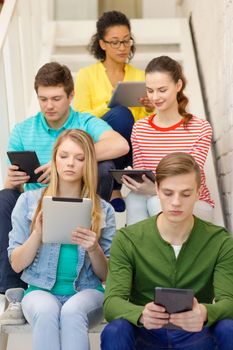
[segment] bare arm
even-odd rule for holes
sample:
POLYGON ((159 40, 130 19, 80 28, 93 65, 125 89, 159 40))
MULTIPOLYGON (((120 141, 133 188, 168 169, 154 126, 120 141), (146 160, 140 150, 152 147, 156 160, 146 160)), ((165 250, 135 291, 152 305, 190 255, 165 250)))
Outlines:
POLYGON ((35 228, 26 241, 20 246, 14 249, 11 255, 11 265, 14 271, 18 273, 25 269, 27 267, 32 263, 41 244, 42 230, 42 212, 40 212, 37 217, 36 221, 35 228))
POLYGON ((125 138, 122 137, 118 132, 111 130, 104 132, 99 139, 99 141, 95 143, 95 148, 97 157, 97 161, 110 160, 117 158, 126 154, 129 152, 129 147, 128 143, 125 138))

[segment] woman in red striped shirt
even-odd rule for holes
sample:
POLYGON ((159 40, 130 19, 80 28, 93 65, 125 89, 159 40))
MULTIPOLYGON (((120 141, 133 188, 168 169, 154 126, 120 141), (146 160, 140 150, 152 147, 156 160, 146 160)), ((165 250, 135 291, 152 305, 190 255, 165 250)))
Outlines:
MULTIPOLYGON (((201 169, 202 175, 202 182, 199 200, 196 205, 194 214, 205 220, 212 221, 214 203, 210 196, 209 190, 206 185, 204 170, 204 164, 210 147, 212 135, 212 129, 208 121, 196 117, 186 111, 186 107, 188 103, 188 99, 183 92, 186 85, 186 80, 183 74, 181 66, 178 62, 167 56, 161 56, 152 60, 147 66, 145 71, 146 77, 147 94, 156 109, 156 113, 150 116, 140 120, 134 124, 131 138, 133 150, 133 168, 151 169, 156 173, 156 168, 160 160, 169 153, 179 151, 189 153, 195 158, 201 169)), ((131 191, 126 200, 127 218, 127 224, 131 224, 144 219, 149 216, 154 215, 161 211, 160 202, 156 195, 154 183, 143 174, 143 182, 139 183, 127 176, 123 176, 123 182, 131 191)))

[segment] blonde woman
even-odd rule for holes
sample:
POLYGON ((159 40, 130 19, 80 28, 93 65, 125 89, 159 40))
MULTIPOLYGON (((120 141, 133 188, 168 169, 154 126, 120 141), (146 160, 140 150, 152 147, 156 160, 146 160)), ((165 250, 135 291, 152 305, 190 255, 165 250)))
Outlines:
POLYGON ((22 306, 25 317, 32 327, 33 331, 33 350, 70 349, 89 349, 88 329, 102 320, 103 316, 102 308, 103 298, 103 292, 102 281, 105 281, 107 274, 107 260, 112 239, 115 232, 115 221, 113 209, 110 204, 101 199, 96 195, 97 179, 97 165, 93 141, 87 133, 77 129, 63 131, 54 146, 51 168, 51 181, 47 188, 23 193, 18 200, 12 215, 12 229, 10 236, 8 252, 12 267, 17 272, 23 271, 21 279, 29 285, 22 301, 22 306), (91 228, 77 227, 72 234, 72 244, 42 244, 42 222, 43 218, 42 201, 45 195, 62 197, 79 198, 87 197, 92 199, 93 204, 91 228))

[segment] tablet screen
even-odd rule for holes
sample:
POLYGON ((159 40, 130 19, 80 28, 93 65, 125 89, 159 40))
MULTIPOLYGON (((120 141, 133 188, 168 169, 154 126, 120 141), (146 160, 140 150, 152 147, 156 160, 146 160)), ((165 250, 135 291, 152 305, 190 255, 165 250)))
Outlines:
POLYGON ((112 97, 108 105, 111 108, 119 105, 129 107, 142 107, 142 105, 139 101, 139 99, 146 96, 146 87, 145 82, 137 82, 133 81, 135 82, 119 82, 116 88, 113 93, 112 97))
POLYGON ((87 198, 80 199, 76 198, 62 198, 58 197, 44 196, 42 205, 43 213, 42 238, 43 243, 53 243, 68 244, 72 244, 71 239, 72 232, 79 226, 87 228, 91 228, 92 210, 92 203, 91 199, 87 198))

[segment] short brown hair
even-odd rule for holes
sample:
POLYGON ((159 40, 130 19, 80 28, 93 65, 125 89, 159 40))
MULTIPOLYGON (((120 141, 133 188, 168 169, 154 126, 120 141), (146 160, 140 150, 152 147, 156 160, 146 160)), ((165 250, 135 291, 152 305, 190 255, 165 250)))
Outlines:
POLYGON ((170 177, 178 175, 187 174, 194 172, 196 176, 197 187, 200 188, 201 184, 201 171, 199 166, 194 158, 189 154, 182 152, 175 152, 169 154, 163 158, 162 159, 159 163, 156 169, 156 180, 158 187, 162 181, 167 178, 170 177))
POLYGON ((52 86, 63 86, 65 91, 68 97, 74 90, 74 84, 72 76, 70 71, 68 67, 64 65, 62 65, 56 62, 51 62, 43 65, 38 71, 35 78, 34 87, 37 94, 39 86, 49 87, 52 86))

